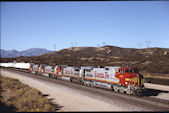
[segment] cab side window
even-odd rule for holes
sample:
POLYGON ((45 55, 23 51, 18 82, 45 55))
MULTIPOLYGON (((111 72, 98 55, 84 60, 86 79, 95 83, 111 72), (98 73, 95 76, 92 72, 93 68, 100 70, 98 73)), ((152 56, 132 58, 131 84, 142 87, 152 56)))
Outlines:
POLYGON ((123 70, 119 70, 119 73, 122 74, 123 72, 123 70))
POLYGON ((86 72, 91 72, 91 70, 90 69, 86 69, 86 72))
POLYGON ((79 69, 75 69, 75 71, 79 71, 79 69))
POLYGON ((109 68, 105 68, 105 70, 109 70, 109 68))
POLYGON ((134 71, 134 73, 139 73, 139 72, 138 68, 135 68, 134 71))

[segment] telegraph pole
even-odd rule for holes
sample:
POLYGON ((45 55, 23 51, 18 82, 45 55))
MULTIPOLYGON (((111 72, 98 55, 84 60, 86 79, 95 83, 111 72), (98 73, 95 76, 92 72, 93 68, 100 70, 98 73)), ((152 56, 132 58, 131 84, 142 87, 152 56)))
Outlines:
POLYGON ((54 44, 54 51, 56 51, 56 44, 54 44))
POLYGON ((72 43, 71 41, 71 47, 75 46, 74 45, 73 41, 72 43))
POLYGON ((74 43, 75 45, 76 48, 78 43, 74 43))
POLYGON ((149 48, 149 46, 151 42, 152 41, 145 41, 147 45, 147 48, 149 48))
POLYGON ((97 47, 100 47, 100 44, 97 44, 97 47))
POLYGON ((143 44, 141 43, 137 43, 138 48, 141 49, 143 44))
POLYGON ((72 42, 71 43, 71 47, 77 47, 78 43, 72 42))
POLYGON ((104 42, 102 42, 102 45, 105 46, 107 44, 104 42))

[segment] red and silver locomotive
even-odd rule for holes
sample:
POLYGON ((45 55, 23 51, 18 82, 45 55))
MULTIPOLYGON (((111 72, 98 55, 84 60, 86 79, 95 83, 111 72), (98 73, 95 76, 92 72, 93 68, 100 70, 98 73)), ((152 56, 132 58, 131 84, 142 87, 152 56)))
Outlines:
POLYGON ((85 66, 80 67, 76 67, 63 65, 58 65, 54 67, 50 67, 50 71, 46 71, 46 68, 43 68, 43 72, 40 65, 40 73, 48 73, 50 77, 51 75, 51 74, 56 78, 64 79, 68 80, 72 82, 76 82, 84 85, 91 86, 99 86, 103 87, 110 88, 115 91, 129 94, 138 95, 139 95, 144 87, 143 82, 143 76, 139 74, 139 72, 137 68, 128 67, 110 66, 106 66, 103 68, 102 68, 90 66, 83 67, 85 66))
POLYGON ((114 91, 130 94, 136 95, 140 95, 143 89, 144 89, 143 80, 143 76, 139 74, 139 72, 137 68, 130 67, 110 66, 106 66, 103 68, 91 66, 84 66, 78 67, 63 65, 57 65, 53 66, 42 64, 41 65, 37 64, 29 63, 1 63, 1 66, 6 67, 16 67, 22 69, 28 69, 31 73, 35 73, 41 75, 45 75, 54 78, 61 79, 65 79, 71 81, 69 82, 74 82, 89 86, 93 86, 104 87, 112 89, 114 91))
POLYGON ((138 69, 136 68, 124 67, 110 66, 106 66, 103 68, 97 68, 93 67, 89 68, 90 67, 84 68, 83 67, 81 73, 83 76, 83 80, 84 84, 86 84, 92 86, 98 86, 96 85, 104 86, 110 88, 112 88, 112 90, 124 93, 130 94, 139 95, 139 94, 142 90, 144 86, 143 85, 143 76, 138 73, 138 69))

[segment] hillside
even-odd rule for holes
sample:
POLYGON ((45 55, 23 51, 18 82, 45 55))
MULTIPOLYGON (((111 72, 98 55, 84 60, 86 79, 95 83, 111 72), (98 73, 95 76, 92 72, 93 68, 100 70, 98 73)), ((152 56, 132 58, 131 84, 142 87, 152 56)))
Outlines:
POLYGON ((133 66, 138 67, 140 71, 145 72, 156 73, 169 74, 169 48, 148 48, 142 49, 128 48, 124 48, 112 46, 105 46, 103 47, 98 47, 100 48, 94 47, 72 47, 67 49, 63 49, 59 51, 52 52, 47 54, 39 55, 41 56, 27 57, 8 58, 4 58, 0 60, 3 62, 12 61, 19 61, 32 62, 42 64, 42 63, 47 64, 53 65, 57 64, 61 64, 77 66, 85 66, 89 65, 96 66, 103 66, 107 65, 116 66, 114 65, 123 66, 133 66))

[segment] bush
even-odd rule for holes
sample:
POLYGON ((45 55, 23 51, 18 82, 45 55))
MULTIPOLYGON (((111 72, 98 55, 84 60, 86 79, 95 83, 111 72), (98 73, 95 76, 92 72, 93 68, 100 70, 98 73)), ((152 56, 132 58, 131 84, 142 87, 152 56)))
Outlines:
POLYGON ((51 102, 45 97, 43 97, 42 93, 39 91, 33 88, 31 88, 27 85, 22 84, 19 80, 15 79, 13 79, 5 77, 1 77, 2 85, 1 83, 2 88, 5 93, 5 94, 1 100, 2 102, 7 104, 8 105, 12 105, 17 108, 16 109, 15 111, 20 112, 53 112, 55 111, 55 106, 51 104, 51 102))

